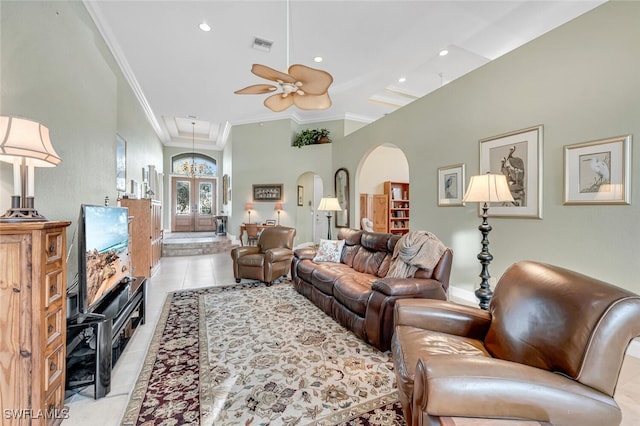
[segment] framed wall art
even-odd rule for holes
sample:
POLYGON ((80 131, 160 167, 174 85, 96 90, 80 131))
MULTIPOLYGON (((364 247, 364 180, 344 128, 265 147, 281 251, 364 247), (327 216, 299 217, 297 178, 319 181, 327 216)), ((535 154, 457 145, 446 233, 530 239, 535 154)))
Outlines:
POLYGON ((297 206, 303 206, 304 192, 304 187, 300 185, 298 185, 297 188, 297 206))
POLYGON ((283 189, 283 184, 253 184, 253 201, 282 201, 283 189))
POLYGON ((336 172, 334 178, 334 188, 336 197, 342 209, 343 210, 335 212, 335 227, 338 228, 349 227, 349 175, 347 169, 343 168, 339 168, 336 172))
MULTIPOLYGON (((493 203, 487 215, 497 217, 542 218, 542 152, 543 126, 539 125, 497 136, 480 140, 480 174, 489 173, 502 174, 506 175, 510 190, 515 201, 498 205, 493 203)), ((481 216, 480 204, 478 211, 481 216)))
POLYGON ((122 192, 126 192, 126 142, 121 136, 117 135, 116 136, 116 190, 122 192))
POLYGON ((576 204, 630 204, 630 165, 631 135, 625 135, 611 138, 564 146, 564 191, 563 204, 567 205, 576 204))
POLYGON ((454 165, 442 167, 438 169, 438 206, 463 206, 466 204, 462 201, 465 191, 465 164, 457 164, 454 165))

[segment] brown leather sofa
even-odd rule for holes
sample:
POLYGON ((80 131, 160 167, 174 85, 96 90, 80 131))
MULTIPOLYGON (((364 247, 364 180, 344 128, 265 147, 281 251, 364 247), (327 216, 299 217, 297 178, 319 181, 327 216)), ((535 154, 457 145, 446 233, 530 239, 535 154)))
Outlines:
POLYGON ((279 226, 265 227, 260 234, 256 246, 246 246, 233 248, 231 252, 235 282, 239 283, 242 278, 259 280, 265 282, 269 285, 275 280, 289 273, 293 251, 294 238, 296 233, 294 228, 279 226))
POLYGON ((413 425, 432 425, 451 424, 452 418, 497 419, 495 425, 510 419, 527 420, 540 424, 587 426, 618 425, 621 421, 621 412, 613 397, 626 350, 632 339, 640 334, 640 296, 603 282, 562 268, 536 262, 524 261, 512 265, 501 277, 487 311, 450 302, 427 300, 399 300, 395 307, 395 330, 392 347, 400 399, 407 423, 413 425))
POLYGON ((393 278, 385 277, 389 269, 394 248, 400 236, 386 233, 378 233, 342 228, 337 238, 346 240, 339 263, 312 261, 317 250, 308 248, 295 250, 291 270, 293 284, 296 290, 305 296, 338 322, 355 333, 360 338, 383 351, 389 350, 393 330, 393 308, 396 300, 403 298, 430 298, 446 300, 453 255, 452 251, 447 248, 432 272, 419 268, 413 278, 393 278))

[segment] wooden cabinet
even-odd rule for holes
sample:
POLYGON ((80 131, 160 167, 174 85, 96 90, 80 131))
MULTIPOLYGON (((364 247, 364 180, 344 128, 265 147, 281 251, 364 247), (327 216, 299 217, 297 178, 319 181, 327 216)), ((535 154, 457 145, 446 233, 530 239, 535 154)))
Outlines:
POLYGON ((130 249, 132 265, 132 275, 149 278, 154 274, 159 266, 159 261, 161 256, 162 246, 161 205, 159 201, 148 199, 120 199, 120 206, 129 208, 129 216, 133 216, 132 227, 131 225, 132 232, 130 244, 130 249))
POLYGON ((387 181, 384 184, 384 192, 388 197, 388 232, 392 233, 403 234, 407 233, 409 230, 410 210, 409 191, 409 183, 387 181))
POLYGON ((48 221, 38 222, 0 223, 0 398, 2 414, 1 425, 58 425, 67 414, 64 405, 66 326, 66 228, 71 222, 48 221))
POLYGON ((373 232, 381 232, 385 233, 388 232, 388 215, 389 211, 387 198, 387 194, 366 194, 362 193, 360 196, 360 218, 368 217, 373 223, 373 232))

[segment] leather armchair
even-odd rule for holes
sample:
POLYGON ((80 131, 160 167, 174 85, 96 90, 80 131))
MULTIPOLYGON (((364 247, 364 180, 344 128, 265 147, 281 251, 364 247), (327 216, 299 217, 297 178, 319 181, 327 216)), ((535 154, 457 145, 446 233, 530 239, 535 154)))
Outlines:
POLYGON ((526 420, 562 425, 590 426, 617 425, 621 422, 621 412, 613 397, 626 350, 632 339, 640 335, 640 296, 625 290, 566 269, 540 263, 525 261, 511 265, 497 285, 488 311, 444 301, 424 299, 403 299, 396 302, 394 313, 395 325, 392 348, 400 400, 408 423, 414 425, 440 425, 456 417, 501 419, 526 420))
POLYGON ((231 250, 231 255, 233 262, 233 269, 235 281, 239 283, 242 278, 259 280, 265 282, 269 285, 275 280, 289 273, 293 254, 293 244, 296 230, 293 228, 278 226, 264 228, 260 234, 256 246, 251 246, 237 247, 231 250))

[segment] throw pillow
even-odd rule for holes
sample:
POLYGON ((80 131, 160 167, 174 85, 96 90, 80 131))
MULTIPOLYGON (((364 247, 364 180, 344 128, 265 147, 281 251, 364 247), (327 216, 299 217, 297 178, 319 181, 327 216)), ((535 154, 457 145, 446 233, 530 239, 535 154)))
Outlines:
POLYGON ((345 240, 329 240, 321 239, 319 247, 313 260, 315 262, 330 262, 339 263, 341 255, 345 242, 345 240))

